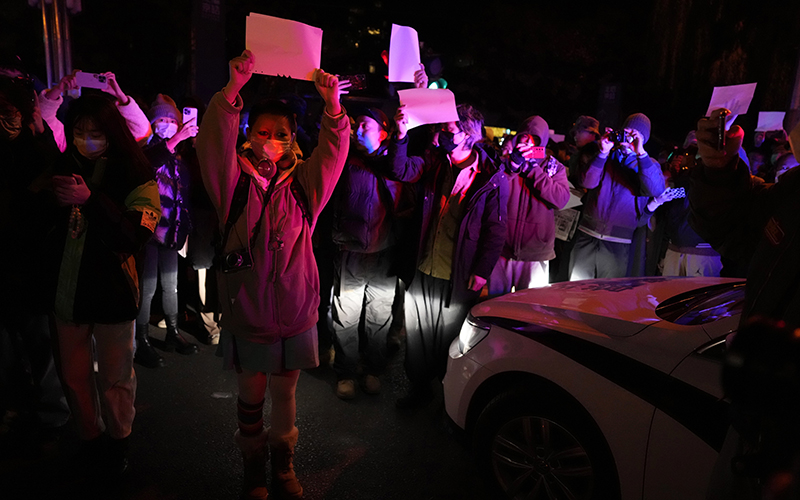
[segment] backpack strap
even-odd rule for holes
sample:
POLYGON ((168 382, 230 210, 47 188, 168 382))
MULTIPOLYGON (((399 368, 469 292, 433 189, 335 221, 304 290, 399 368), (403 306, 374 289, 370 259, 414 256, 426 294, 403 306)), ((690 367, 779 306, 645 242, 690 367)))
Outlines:
POLYGON ((231 230, 243 212, 248 200, 248 194, 251 180, 249 175, 241 172, 236 184, 226 220, 225 227, 221 238, 216 246, 216 252, 217 256, 221 256, 227 243, 231 230))
POLYGON ((308 198, 302 185, 295 175, 290 185, 290 190, 298 205, 301 211, 302 216, 310 228, 312 225, 311 216, 309 206, 308 198))

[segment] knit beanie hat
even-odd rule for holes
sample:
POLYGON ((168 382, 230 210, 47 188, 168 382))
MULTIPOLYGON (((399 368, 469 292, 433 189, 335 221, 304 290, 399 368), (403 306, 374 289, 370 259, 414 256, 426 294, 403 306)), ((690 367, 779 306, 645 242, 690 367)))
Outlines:
POLYGON ((549 127, 546 121, 539 116, 531 116, 524 121, 519 128, 516 136, 520 137, 525 134, 529 134, 539 139, 539 146, 546 147, 549 141, 549 127))
POLYGON ((148 113, 148 116, 151 124, 157 119, 163 117, 171 118, 177 121, 180 126, 182 118, 173 99, 166 95, 158 94, 155 101, 152 104, 148 113))
POLYGON ((651 130, 651 123, 648 117, 641 113, 636 113, 627 117, 623 125, 623 128, 631 128, 640 132, 643 137, 644 143, 647 143, 649 139, 651 130))

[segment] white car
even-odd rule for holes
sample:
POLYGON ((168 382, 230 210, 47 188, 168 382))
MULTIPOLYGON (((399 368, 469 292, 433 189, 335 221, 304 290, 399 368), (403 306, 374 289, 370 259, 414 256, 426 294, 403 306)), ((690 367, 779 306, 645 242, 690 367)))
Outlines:
POLYGON ((704 499, 715 462, 729 426, 728 404, 723 398, 720 378, 725 337, 736 330, 744 301, 743 279, 646 277, 579 281, 520 291, 474 305, 450 351, 444 386, 445 407, 450 419, 472 436, 478 458, 505 497, 532 499, 704 499))

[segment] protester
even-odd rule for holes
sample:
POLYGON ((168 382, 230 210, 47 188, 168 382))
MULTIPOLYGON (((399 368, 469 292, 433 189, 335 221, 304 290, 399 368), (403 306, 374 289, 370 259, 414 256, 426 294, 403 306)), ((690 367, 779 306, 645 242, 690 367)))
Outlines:
POLYGON ((188 192, 190 181, 185 165, 177 152, 178 144, 198 133, 197 123, 182 123, 182 116, 171 97, 159 94, 149 110, 150 122, 155 132, 144 151, 152 166, 159 189, 162 215, 153 238, 145 247, 143 272, 141 277, 142 289, 141 308, 137 317, 135 334, 136 344, 135 361, 143 366, 155 368, 164 366, 165 362, 149 342, 149 328, 151 305, 159 280, 161 284, 163 307, 166 325, 165 350, 187 355, 197 353, 197 346, 183 337, 178 328, 178 252, 183 248, 192 227, 188 206, 188 192))
MULTIPOLYGON (((149 121, 134 99, 123 92, 118 83, 115 74, 111 72, 101 73, 109 85, 103 91, 115 98, 115 104, 125 120, 131 133, 139 144, 143 145, 152 133, 149 121)), ((60 151, 65 151, 68 145, 63 124, 58 120, 56 113, 64 102, 64 93, 71 90, 76 90, 80 88, 75 79, 75 74, 79 70, 75 70, 72 74, 63 77, 57 85, 42 92, 39 97, 42 110, 42 116, 52 130, 60 151)))
POLYGON ((398 408, 417 408, 427 405, 432 397, 431 380, 444 375, 449 345, 457 335, 470 307, 476 302, 497 261, 506 239, 508 199, 508 177, 490 160, 485 151, 475 145, 482 137, 483 115, 467 103, 457 106, 458 121, 441 124, 437 137, 438 147, 429 149, 423 157, 407 155, 407 118, 404 105, 399 107, 395 116, 397 134, 390 144, 389 155, 397 179, 417 182, 417 206, 413 226, 421 229, 416 238, 405 238, 406 248, 401 253, 404 263, 400 276, 407 285, 405 308, 406 344, 405 370, 412 385, 408 394, 397 401, 398 408))
POLYGON ((18 60, 0 61, 0 198, 0 229, 7 239, 0 247, 0 261, 4 263, 0 273, 0 406, 4 425, 10 426, 9 436, 17 436, 34 445, 33 449, 38 453, 57 441, 69 417, 69 410, 54 363, 49 316, 53 298, 42 293, 41 283, 47 282, 51 270, 47 263, 47 236, 54 229, 52 194, 48 179, 59 153, 51 130, 42 119, 31 78, 25 73, 18 60))
POLYGON ((390 272, 397 236, 394 224, 395 200, 403 186, 389 178, 391 173, 386 141, 389 133, 389 121, 379 108, 364 108, 353 113, 355 120, 355 132, 346 165, 332 198, 333 218, 332 238, 338 249, 334 259, 333 289, 331 308, 335 353, 333 368, 337 374, 336 395, 341 399, 352 399, 355 395, 355 380, 358 376, 360 351, 364 357, 362 388, 368 395, 380 392, 380 376, 386 365, 387 336, 391 322, 397 277, 390 272), (363 328, 365 345, 360 348, 359 326, 362 313, 364 318, 363 328))
POLYGON ((646 153, 644 146, 650 137, 651 121, 642 113, 629 115, 625 121, 620 135, 608 133, 601 138, 598 152, 585 171, 578 172, 580 186, 588 190, 584 200, 584 208, 575 243, 571 256, 570 281, 592 278, 624 277, 628 275, 632 238, 639 216, 635 200, 637 196, 657 196, 665 190, 665 184, 659 164, 646 153))
MULTIPOLYGON (((767 184, 752 176, 747 165, 739 155, 744 137, 742 128, 734 124, 726 134, 724 149, 717 150, 717 123, 721 109, 698 121, 697 136, 701 162, 691 175, 692 188, 690 192, 691 216, 690 221, 695 230, 721 254, 748 271, 744 305, 739 330, 755 328, 756 339, 761 338, 749 347, 748 352, 758 354, 768 347, 772 338, 765 322, 779 325, 780 330, 800 328, 800 293, 796 284, 800 281, 799 239, 795 236, 800 228, 797 217, 800 212, 800 170, 793 169, 785 173, 777 184, 767 184)), ((742 474, 732 475, 733 460, 760 459, 749 451, 758 449, 758 439, 766 433, 773 436, 777 429, 755 426, 748 428, 736 426, 730 430, 721 451, 712 482, 714 499, 732 498, 735 493, 749 492, 751 498, 762 498, 761 488, 768 484, 766 475, 775 471, 749 469, 742 474)), ((796 112, 787 112, 783 127, 787 130, 794 130, 800 117, 796 112)), ((729 358, 726 368, 744 367, 743 354, 735 358, 729 358)), ((790 458, 796 457, 796 448, 790 452, 790 458)), ((732 338, 728 344, 736 345, 737 339, 732 338)))
POLYGON ((233 436, 244 457, 243 498, 267 499, 265 464, 269 445, 272 469, 272 486, 282 498, 301 498, 303 490, 293 470, 293 456, 299 433, 295 423, 295 391, 300 369, 316 367, 318 363, 316 323, 319 295, 317 271, 312 250, 311 236, 317 217, 331 195, 346 160, 349 147, 349 120, 340 104, 341 85, 336 77, 317 69, 313 80, 326 105, 318 144, 307 161, 299 160, 293 149, 296 127, 292 109, 279 101, 269 101, 251 107, 248 123, 247 142, 236 151, 238 117, 243 105, 239 92, 252 76, 256 58, 247 50, 229 62, 230 79, 225 88, 211 99, 196 142, 204 183, 216 208, 223 237, 218 291, 222 308, 220 350, 226 369, 236 369, 239 393, 237 430, 233 436), (263 425, 263 406, 267 388, 273 401, 269 429, 263 425))
MULTIPOLYGON (((355 380, 359 371, 360 352, 364 358, 362 389, 366 394, 378 394, 381 386, 379 376, 385 369, 397 287, 397 278, 392 269, 396 257, 395 248, 400 232, 404 185, 395 180, 387 153, 389 136, 391 132, 389 120, 380 108, 361 107, 354 114, 354 136, 347 162, 332 199, 333 219, 332 239, 339 249, 334 259, 334 276, 331 310, 335 352, 333 367, 337 374, 336 395, 341 399, 352 399, 355 395, 355 380), (358 340, 362 314, 363 318, 363 344, 358 340)), ((416 88, 427 88, 427 77, 422 67, 415 72, 416 88)))
POLYGON ((690 208, 688 194, 691 190, 690 178, 696 163, 693 156, 684 154, 679 149, 674 155, 673 159, 677 158, 677 164, 670 177, 670 187, 674 190, 683 190, 682 196, 664 205, 662 209, 663 217, 664 236, 667 246, 665 251, 661 273, 664 276, 719 276, 722 268, 722 263, 720 255, 696 233, 689 223, 690 208))
POLYGON ((554 210, 563 209, 570 197, 566 168, 552 156, 543 151, 541 155, 536 154, 536 146, 544 149, 549 141, 549 128, 547 122, 539 116, 531 116, 522 123, 513 139, 514 149, 504 162, 509 173, 508 235, 500 257, 487 283, 489 296, 496 296, 518 290, 547 285, 550 279, 548 264, 554 257, 555 227, 554 210))
POLYGON ((71 102, 65 123, 67 150, 61 158, 53 180, 56 199, 62 209, 53 249, 55 262, 60 264, 57 277, 54 312, 62 380, 86 455, 106 475, 118 475, 127 468, 126 450, 135 413, 136 376, 133 367, 134 322, 139 310, 139 284, 135 256, 152 236, 160 217, 158 190, 151 168, 117 108, 106 96, 88 95, 71 102), (97 374, 93 368, 93 353, 97 361, 97 374))
MULTIPOLYGON (((571 141, 567 145, 566 157, 568 155, 567 168, 567 177, 572 189, 582 197, 586 194, 586 189, 580 187, 579 173, 584 172, 598 153, 598 142, 601 136, 599 130, 599 121, 591 116, 582 115, 577 118, 569 132, 571 141)), ((569 281, 570 272, 570 257, 576 239, 574 234, 568 234, 562 239, 557 237, 554 243, 555 258, 550 261, 550 283, 569 281)), ((580 220, 583 208, 582 204, 567 211, 566 213, 580 220)))

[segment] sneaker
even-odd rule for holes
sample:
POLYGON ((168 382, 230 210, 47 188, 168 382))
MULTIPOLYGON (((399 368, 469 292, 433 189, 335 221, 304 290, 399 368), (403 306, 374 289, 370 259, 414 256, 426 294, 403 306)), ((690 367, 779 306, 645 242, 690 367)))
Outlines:
POLYGON ((375 395, 379 394, 381 390, 381 383, 378 377, 373 375, 367 374, 364 378, 362 382, 362 389, 366 394, 375 395))
POLYGON ((337 397, 343 400, 352 400, 355 396, 355 385, 354 380, 350 379, 344 379, 337 382, 336 393, 337 397))

